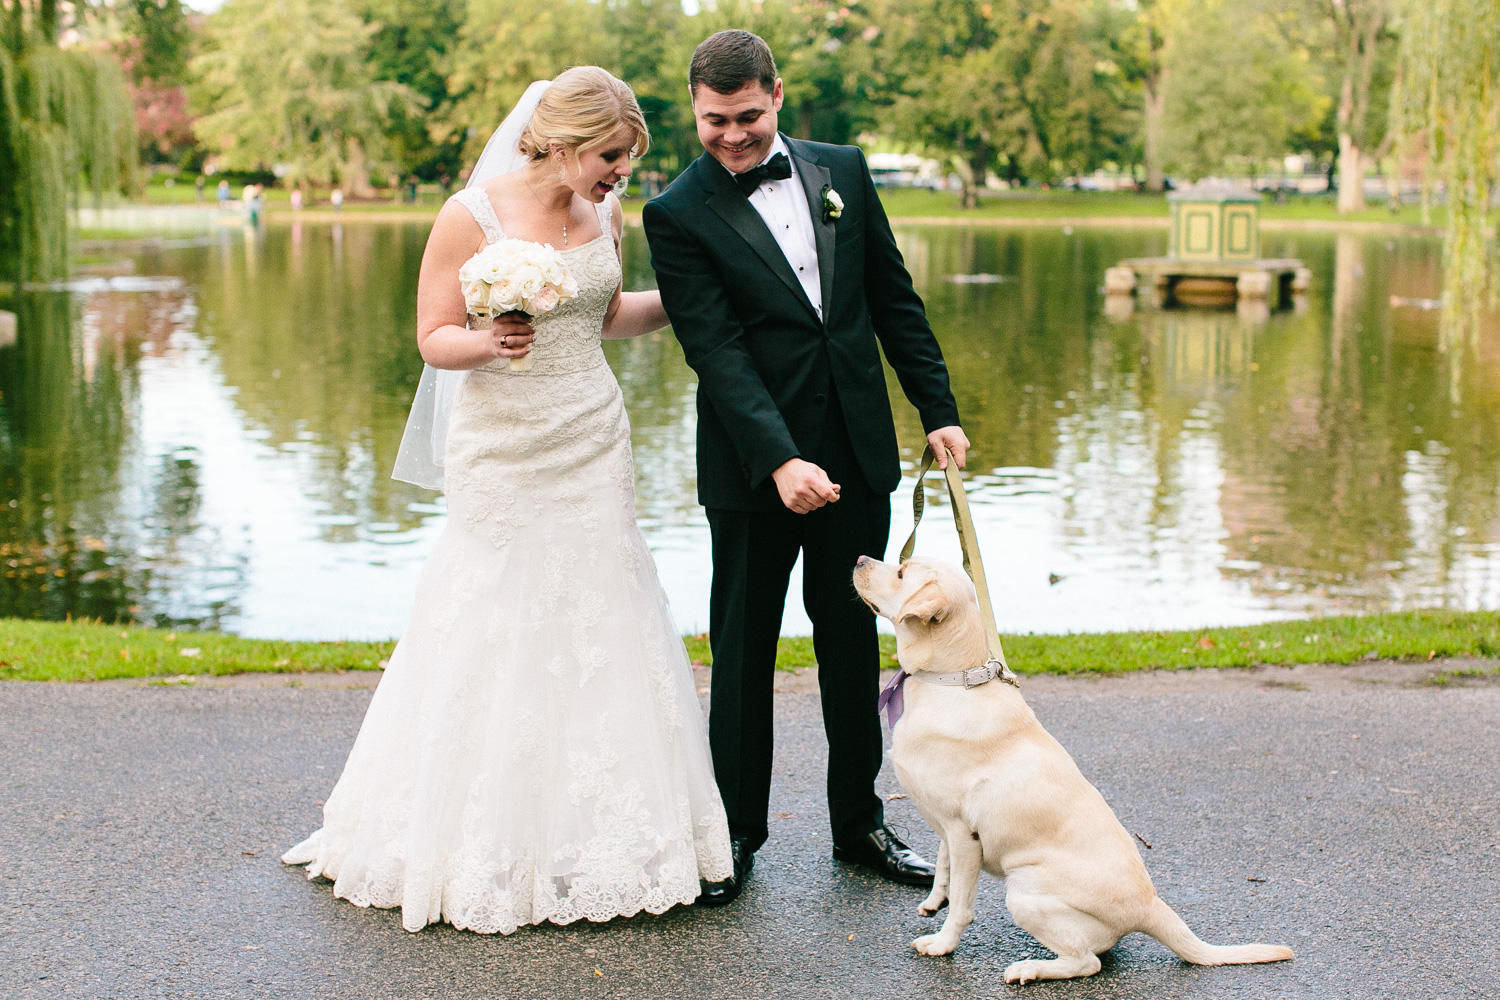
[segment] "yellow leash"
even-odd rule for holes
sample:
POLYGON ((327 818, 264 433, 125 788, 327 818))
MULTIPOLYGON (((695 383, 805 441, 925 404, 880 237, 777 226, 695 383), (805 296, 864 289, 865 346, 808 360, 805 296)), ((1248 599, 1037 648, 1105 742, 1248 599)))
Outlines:
MULTIPOLYGON (((944 472, 953 509, 955 523, 961 542, 964 568, 973 582, 987 639, 990 661, 1000 665, 1000 679, 1018 687, 1017 678, 1007 664, 995 620, 982 561, 965 492, 956 461, 948 451, 948 466, 944 472)), ((936 458, 930 444, 924 451, 913 494, 914 527, 900 554, 900 561, 904 562, 912 556, 915 547, 917 531, 924 512, 924 481, 936 458)))

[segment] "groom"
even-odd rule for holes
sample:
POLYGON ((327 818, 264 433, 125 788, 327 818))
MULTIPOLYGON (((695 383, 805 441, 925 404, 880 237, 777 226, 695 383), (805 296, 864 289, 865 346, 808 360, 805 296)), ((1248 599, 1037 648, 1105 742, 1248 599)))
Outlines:
POLYGON ((699 382, 697 431, 698 491, 711 528, 713 560, 710 618, 713 665, 709 733, 715 772, 728 815, 734 859, 734 877, 706 887, 699 901, 717 905, 736 899, 767 832, 772 753, 774 662, 790 571, 802 553, 805 607, 812 622, 829 756, 827 786, 835 858, 862 864, 899 883, 931 884, 934 869, 888 830, 874 784, 882 759, 876 621, 852 589, 851 574, 858 556, 885 552, 891 516, 890 497, 901 476, 881 349, 917 410, 937 455, 947 446, 962 467, 969 443, 961 430, 941 352, 906 271, 860 149, 794 140, 776 131, 784 94, 770 48, 753 33, 731 29, 709 37, 693 53, 688 79, 698 134, 706 152, 644 209, 644 223, 663 304, 699 382))

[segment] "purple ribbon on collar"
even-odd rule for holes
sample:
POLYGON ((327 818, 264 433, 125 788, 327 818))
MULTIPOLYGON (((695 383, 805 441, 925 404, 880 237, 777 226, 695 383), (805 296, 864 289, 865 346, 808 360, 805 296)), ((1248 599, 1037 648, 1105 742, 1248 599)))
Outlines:
POLYGON ((893 730, 904 711, 904 700, 903 687, 908 675, 904 670, 899 670, 881 692, 877 704, 877 712, 885 711, 887 715, 888 728, 893 730))

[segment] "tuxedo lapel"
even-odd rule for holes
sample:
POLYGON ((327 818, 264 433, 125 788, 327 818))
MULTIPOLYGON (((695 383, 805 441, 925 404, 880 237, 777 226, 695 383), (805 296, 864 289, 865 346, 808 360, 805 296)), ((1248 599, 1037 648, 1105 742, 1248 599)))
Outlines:
POLYGON ((833 220, 825 220, 823 205, 823 190, 831 187, 829 170, 814 160, 800 142, 783 137, 796 162, 797 173, 806 194, 814 229, 824 318, 830 313, 832 299, 836 229, 833 220))
POLYGON ((746 241, 754 252, 808 309, 816 312, 781 249, 762 218, 739 188, 735 185, 731 175, 713 160, 704 169, 722 174, 722 179, 713 185, 713 192, 705 203, 727 224, 746 241))

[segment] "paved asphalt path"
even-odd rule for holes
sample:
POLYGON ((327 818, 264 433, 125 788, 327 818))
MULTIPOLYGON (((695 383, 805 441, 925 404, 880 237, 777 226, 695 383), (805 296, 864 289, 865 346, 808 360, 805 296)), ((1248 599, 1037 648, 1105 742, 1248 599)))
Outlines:
MULTIPOLYGON (((1187 966, 1144 935, 1123 940, 1094 979, 1008 988, 1000 976, 1009 961, 1046 953, 1008 920, 999 883, 985 879, 977 919, 951 958, 918 957, 907 942, 937 924, 914 913, 922 893, 831 863, 821 788, 824 754, 817 697, 804 691, 778 694, 778 752, 771 839, 739 904, 716 911, 689 909, 608 924, 525 929, 505 939, 435 927, 408 935, 394 912, 356 909, 276 858, 313 828, 366 708, 369 691, 0 683, 0 999, 71 997, 630 998, 892 997, 1327 998, 1500 997, 1500 688, 1410 689, 1392 685, 1049 683, 1028 687, 1029 700, 1134 832, 1152 845, 1142 851, 1162 896, 1208 941, 1288 943, 1298 954, 1291 964, 1214 969, 1187 966)), ((922 850, 936 845, 908 801, 892 800, 889 815, 922 850)))

